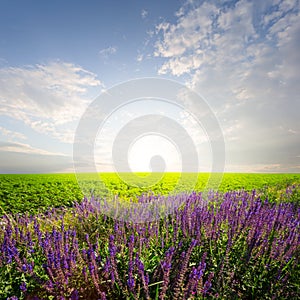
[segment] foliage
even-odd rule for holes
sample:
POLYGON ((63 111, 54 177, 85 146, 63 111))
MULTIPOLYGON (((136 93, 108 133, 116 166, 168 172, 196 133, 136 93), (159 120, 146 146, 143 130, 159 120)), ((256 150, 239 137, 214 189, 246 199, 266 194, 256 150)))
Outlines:
MULTIPOLYGON (((167 173, 163 175, 158 173, 151 177, 146 173, 138 173, 140 180, 134 184, 131 174, 121 174, 122 178, 118 175, 114 173, 102 173, 98 175, 105 184, 104 187, 94 174, 86 174, 80 175, 80 186, 78 185, 76 176, 73 174, 48 174, 0 175, 0 208, 2 211, 0 215, 5 212, 10 213, 28 212, 33 213, 40 211, 44 211, 52 207, 71 206, 76 201, 80 202, 83 198, 83 192, 86 197, 96 195, 102 197, 109 197, 116 194, 120 198, 127 200, 131 198, 136 199, 143 194, 147 194, 149 190, 156 195, 168 195, 170 192, 177 193, 184 191, 189 193, 191 190, 200 191, 204 190, 210 177, 209 173, 200 173, 195 188, 191 183, 194 174, 185 174, 185 180, 182 185, 176 186, 180 177, 180 173, 167 173)), ((226 191, 243 189, 249 191, 254 189, 261 190, 265 190, 263 194, 273 201, 280 201, 280 196, 285 189, 289 186, 300 183, 300 174, 259 174, 225 173, 220 186, 213 182, 208 188, 225 192, 226 191)))
POLYGON ((46 210, 52 207, 71 206, 74 201, 77 201, 84 198, 77 184, 75 174, 40 174, 36 175, 22 174, 14 174, 12 175, 0 175, 0 209, 4 212, 10 212, 14 213, 25 212, 36 212, 39 210, 46 210))
MULTIPOLYGON (((179 299, 296 299, 300 294, 299 280, 300 276, 299 262, 300 256, 300 211, 299 202, 290 199, 299 195, 299 186, 295 185, 281 191, 280 198, 281 202, 271 202, 267 200, 267 193, 241 190, 228 192, 211 192, 206 195, 196 192, 171 196, 165 201, 177 201, 180 196, 184 200, 183 205, 176 209, 174 213, 151 222, 135 223, 114 220, 103 214, 101 202, 93 197, 74 204, 71 208, 59 208, 32 216, 28 214, 7 214, 0 219, 0 299, 179 299)), ((145 195, 137 200, 142 204, 148 201, 157 201, 156 197, 145 195)))

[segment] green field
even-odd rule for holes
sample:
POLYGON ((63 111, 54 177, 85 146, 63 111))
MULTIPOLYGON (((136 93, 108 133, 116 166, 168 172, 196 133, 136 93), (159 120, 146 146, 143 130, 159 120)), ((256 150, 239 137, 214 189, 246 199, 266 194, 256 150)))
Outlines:
POLYGON ((267 194, 271 200, 279 200, 281 191, 288 186, 295 184, 300 184, 300 174, 272 174, 224 173, 220 186, 216 180, 220 178, 221 174, 214 174, 210 179, 210 174, 206 173, 199 173, 196 184, 195 183, 196 174, 184 174, 184 179, 180 181, 180 174, 176 173, 156 174, 138 173, 138 181, 135 180, 134 175, 130 174, 120 174, 120 178, 116 173, 102 173, 99 177, 94 174, 82 174, 78 177, 80 181, 79 185, 75 174, 52 174, 0 175, 0 205, 2 212, 34 212, 52 207, 71 206, 74 201, 81 201, 84 195, 89 198, 92 194, 102 197, 108 197, 112 195, 117 195, 122 199, 135 199, 142 194, 152 192, 156 195, 166 195, 170 193, 194 190, 201 191, 208 189, 218 190, 223 192, 243 189, 249 191, 255 189, 260 190, 264 190, 264 194, 267 194))
POLYGON ((2 211, 0 215, 0 299, 18 300, 89 299, 123 300, 196 299, 299 299, 300 291, 299 281, 300 275, 300 174, 225 174, 218 187, 219 173, 209 179, 209 174, 185 174, 182 178, 179 173, 153 174, 122 174, 107 173, 101 174, 80 174, 79 186, 75 174, 35 175, 0 175, 0 199, 2 211), (118 219, 114 213, 119 211, 111 201, 98 201, 90 196, 109 197, 117 194, 125 208, 122 212, 124 219, 118 219), (172 204, 181 199, 181 205, 168 214, 155 209, 155 202, 164 198, 166 204, 172 204), (140 205, 144 210, 135 210, 135 206, 123 202, 131 198, 136 199, 143 194, 140 205), (113 211, 112 215, 105 210, 106 203, 113 211), (163 195, 171 195, 167 197, 154 197, 151 193, 163 195), (204 193, 184 192, 193 189, 204 193), (210 188, 216 188, 215 192, 204 192, 210 188), (141 222, 135 222, 134 216, 140 217, 141 222), (88 198, 83 199, 82 189, 88 198))

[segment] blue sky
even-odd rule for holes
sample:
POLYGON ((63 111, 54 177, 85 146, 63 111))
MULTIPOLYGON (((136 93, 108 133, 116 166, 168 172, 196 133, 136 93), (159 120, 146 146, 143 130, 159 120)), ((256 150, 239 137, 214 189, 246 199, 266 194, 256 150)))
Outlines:
MULTIPOLYGON (((72 147, 77 125, 84 111, 97 95, 124 81, 142 77, 168 78, 186 85, 204 97, 218 119, 222 128, 226 146, 226 171, 257 172, 300 172, 300 128, 299 124, 300 66, 300 27, 299 0, 235 1, 30 1, 2 0, 0 15, 0 173, 67 172, 73 171, 72 147)), ((212 159, 209 150, 209 141, 203 138, 204 134, 184 112, 169 108, 157 103, 148 102, 141 106, 129 106, 109 118, 95 145, 98 160, 106 162, 106 167, 98 171, 112 171, 111 149, 114 138, 122 127, 135 117, 149 112, 167 114, 188 130, 199 149, 202 170, 207 170, 212 159)), ((161 137, 149 136, 134 143, 128 157, 132 170, 146 170, 151 156, 160 154, 170 166, 167 170, 177 170, 180 163, 180 156, 176 151, 176 146, 161 137)))

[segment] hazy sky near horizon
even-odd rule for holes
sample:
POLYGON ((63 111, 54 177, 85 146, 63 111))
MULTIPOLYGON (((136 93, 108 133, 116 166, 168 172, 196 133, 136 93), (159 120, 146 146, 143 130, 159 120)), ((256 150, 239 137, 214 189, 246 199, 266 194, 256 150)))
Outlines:
MULTIPOLYGON (((300 5, 299 0, 229 1, 175 1, 114 1, 65 1, 1 0, 0 8, 0 173, 30 173, 73 172, 73 160, 72 153, 74 136, 79 120, 90 103, 101 93, 120 83, 134 78, 153 77, 172 79, 186 85, 204 97, 218 119, 223 132, 226 148, 226 171, 259 172, 300 172, 300 5)), ((111 159, 111 149, 114 137, 125 124, 134 118, 151 112, 165 114, 165 106, 149 102, 148 106, 133 106, 118 112, 107 121, 97 142, 95 152, 98 156, 100 171, 114 170, 111 159)), ((147 136, 135 142, 128 156, 131 168, 136 171, 147 170, 151 156, 159 154, 166 158, 167 170, 178 170, 180 159, 176 146, 159 136, 147 136)), ((169 115, 188 131, 199 147, 200 171, 209 168, 206 159, 211 160, 208 144, 199 129, 182 111, 171 109, 169 115)))

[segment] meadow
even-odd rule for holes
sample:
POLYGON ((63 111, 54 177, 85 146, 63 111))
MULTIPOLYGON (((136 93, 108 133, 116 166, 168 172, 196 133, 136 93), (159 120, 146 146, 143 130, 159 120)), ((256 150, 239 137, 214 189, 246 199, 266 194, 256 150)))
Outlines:
MULTIPOLYGON (((97 188, 92 174, 86 174, 82 177, 85 199, 74 174, 43 175, 0 175, 0 203, 2 210, 0 221, 0 299, 199 299, 299 299, 300 292, 300 174, 225 174, 218 189, 202 193, 208 180, 208 174, 200 174, 196 185, 190 191, 189 179, 184 186, 176 186, 179 173, 157 174, 158 182, 147 182, 147 174, 140 174, 146 179, 139 184, 130 185, 130 178, 124 183, 115 173, 105 173, 101 178, 109 188, 109 193, 101 185, 97 188), (180 206, 175 208, 171 215, 166 214, 149 222, 136 223, 113 219, 103 213, 104 206, 109 203, 110 192, 124 202, 131 200, 143 205, 153 201, 181 202, 180 206)), ((134 213, 129 205, 128 215, 134 213)))

